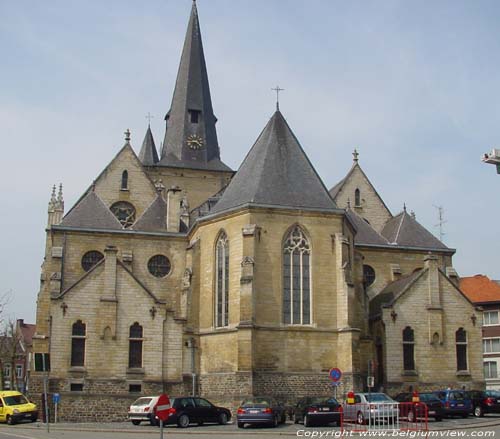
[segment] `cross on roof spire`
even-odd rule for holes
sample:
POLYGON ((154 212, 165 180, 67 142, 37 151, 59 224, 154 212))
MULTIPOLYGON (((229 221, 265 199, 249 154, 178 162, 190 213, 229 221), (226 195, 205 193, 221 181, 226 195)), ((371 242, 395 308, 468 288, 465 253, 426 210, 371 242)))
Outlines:
POLYGON ((129 129, 128 129, 124 132, 125 136, 125 140, 126 142, 130 142, 131 136, 130 138, 131 133, 129 129))
POLYGON ((352 154, 353 156, 353 160, 356 164, 357 163, 359 159, 358 160, 359 154, 356 148, 355 148, 352 154))
POLYGON ((148 125, 150 125, 151 119, 155 117, 152 115, 151 114, 149 111, 145 117, 147 120, 148 118, 148 125))
POLYGON ((279 110, 279 93, 280 91, 284 91, 284 89, 280 88, 278 84, 276 87, 271 89, 272 91, 276 91, 276 108, 278 112, 279 110))

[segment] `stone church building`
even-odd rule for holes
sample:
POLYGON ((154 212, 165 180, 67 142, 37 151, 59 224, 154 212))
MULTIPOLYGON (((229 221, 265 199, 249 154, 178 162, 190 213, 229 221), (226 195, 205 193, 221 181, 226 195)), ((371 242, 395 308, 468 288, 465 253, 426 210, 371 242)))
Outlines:
MULTIPOLYGON (((399 389, 457 387, 480 388, 484 386, 480 330, 481 314, 458 288, 458 276, 451 261, 455 252, 437 239, 405 210, 394 216, 360 166, 357 152, 345 178, 328 191, 280 110, 276 110, 235 173, 221 159, 197 12, 193 3, 171 106, 165 117, 166 127, 162 150, 158 152, 149 127, 138 155, 132 148, 128 131, 124 146, 100 173, 66 214, 61 190, 53 193, 49 203, 46 247, 38 299, 34 352, 50 353, 49 392, 61 392, 61 419, 100 420, 123 419, 130 400, 142 394, 200 394, 217 403, 236 406, 246 394, 272 394, 289 403, 306 394, 332 394, 327 371, 336 366, 343 371, 339 392, 365 389, 370 361, 376 387, 394 395, 399 389)), ((42 373, 32 372, 32 393, 41 391, 42 373)))

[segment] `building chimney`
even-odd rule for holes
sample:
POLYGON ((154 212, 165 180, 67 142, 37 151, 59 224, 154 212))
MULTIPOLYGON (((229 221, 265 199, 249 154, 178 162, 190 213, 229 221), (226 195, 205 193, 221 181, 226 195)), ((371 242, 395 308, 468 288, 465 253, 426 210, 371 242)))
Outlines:
POLYGON ((181 190, 178 186, 174 186, 167 190, 167 211, 166 226, 168 232, 179 232, 180 223, 181 203, 181 190))
POLYGON ((428 292, 429 306, 434 306, 438 307, 441 306, 440 293, 439 277, 438 264, 438 257, 429 253, 424 259, 424 265, 428 272, 428 292))

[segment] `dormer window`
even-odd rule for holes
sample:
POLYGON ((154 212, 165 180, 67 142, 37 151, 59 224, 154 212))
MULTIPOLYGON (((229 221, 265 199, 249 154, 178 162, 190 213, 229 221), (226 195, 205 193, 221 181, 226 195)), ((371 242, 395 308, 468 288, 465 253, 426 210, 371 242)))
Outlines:
POLYGON ((199 117, 201 113, 201 111, 197 110, 188 110, 190 117, 190 122, 195 124, 199 123, 199 117))

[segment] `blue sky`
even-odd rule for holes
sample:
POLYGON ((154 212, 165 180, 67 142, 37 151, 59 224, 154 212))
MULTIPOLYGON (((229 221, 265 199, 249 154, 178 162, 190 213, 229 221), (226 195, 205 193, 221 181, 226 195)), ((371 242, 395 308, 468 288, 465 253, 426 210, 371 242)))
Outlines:
MULTIPOLYGON (((462 276, 480 273, 500 279, 498 254, 500 205, 497 197, 500 179, 493 166, 480 163, 481 154, 500 144, 500 1, 444 1, 218 0, 198 0, 198 7, 223 160, 235 170, 275 109, 273 86, 279 84, 283 89, 280 108, 327 186, 331 187, 349 171, 355 146, 360 153, 360 164, 395 215, 405 203, 431 232, 438 234, 436 206, 445 206, 445 244, 458 250, 453 263, 462 276)), ((133 147, 138 151, 147 127, 146 113, 154 114, 151 125, 158 147, 164 134, 163 117, 169 107, 191 4, 189 0, 152 0, 148 2, 51 0, 47 2, 23 1, 0 1, 0 131, 2 135, 0 185, 2 243, 0 252, 1 292, 12 291, 8 315, 33 322, 45 239, 46 210, 52 184, 63 182, 67 211, 123 144, 123 132, 130 127, 133 147)))

